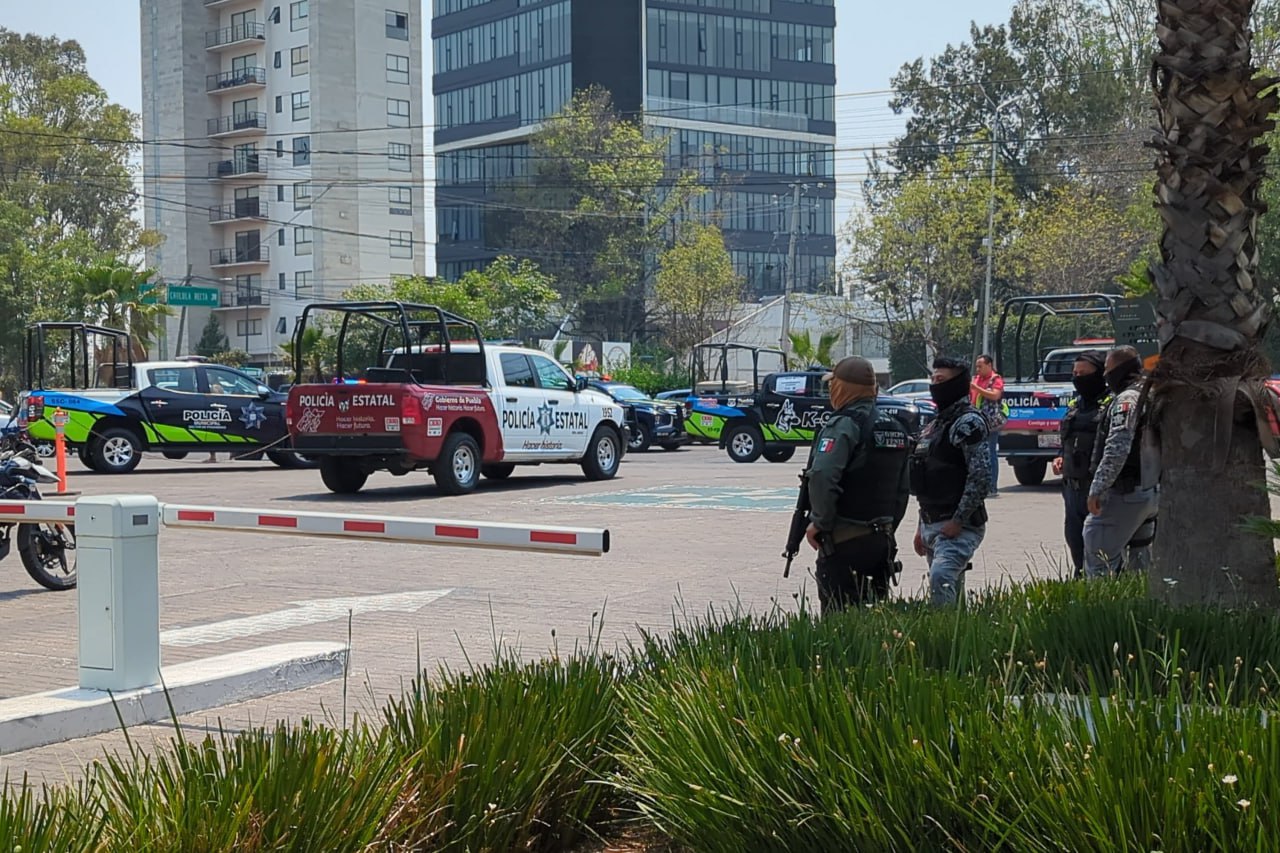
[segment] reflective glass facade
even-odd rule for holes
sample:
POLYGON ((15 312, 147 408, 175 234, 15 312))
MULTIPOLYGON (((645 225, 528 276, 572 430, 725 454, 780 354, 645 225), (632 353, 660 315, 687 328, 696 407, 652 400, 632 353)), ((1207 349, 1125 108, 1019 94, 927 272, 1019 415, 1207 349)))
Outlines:
POLYGON ((575 90, 595 83, 611 90, 619 110, 644 113, 650 132, 668 137, 671 167, 696 169, 707 189, 694 206, 694 214, 723 228, 737 269, 759 297, 779 292, 793 279, 798 290, 817 291, 833 284, 835 253, 834 0, 433 0, 438 270, 446 279, 483 265, 503 249, 486 240, 486 212, 494 209, 502 185, 529 172, 528 128, 559 110, 575 90), (796 231, 796 270, 786 269, 793 224, 796 231), (800 189, 799 207, 793 217, 797 185, 800 189))

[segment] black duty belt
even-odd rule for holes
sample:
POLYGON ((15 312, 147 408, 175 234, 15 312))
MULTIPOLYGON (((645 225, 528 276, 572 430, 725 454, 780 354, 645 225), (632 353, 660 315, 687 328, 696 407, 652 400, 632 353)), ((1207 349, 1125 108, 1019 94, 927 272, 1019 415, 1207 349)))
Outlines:
POLYGON ((932 512, 921 508, 919 514, 922 521, 927 524, 942 523, 954 519, 954 511, 944 512, 932 512))

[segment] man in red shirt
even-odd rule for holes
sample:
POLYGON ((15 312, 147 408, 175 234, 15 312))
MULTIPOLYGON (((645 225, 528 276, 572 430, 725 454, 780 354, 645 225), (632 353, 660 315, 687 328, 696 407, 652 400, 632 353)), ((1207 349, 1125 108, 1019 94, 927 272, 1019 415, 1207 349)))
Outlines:
POLYGON ((1003 378, 994 370, 994 363, 991 355, 983 354, 976 361, 975 375, 971 384, 971 402, 985 417, 989 430, 988 438, 990 477, 990 489, 987 497, 998 497, 998 442, 999 432, 1007 419, 1002 401, 1004 390, 1003 378))

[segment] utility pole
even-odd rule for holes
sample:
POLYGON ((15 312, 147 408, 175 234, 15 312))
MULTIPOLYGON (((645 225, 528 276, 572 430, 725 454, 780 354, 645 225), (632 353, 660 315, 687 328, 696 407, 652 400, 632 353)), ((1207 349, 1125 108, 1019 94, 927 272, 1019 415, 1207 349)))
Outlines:
POLYGON ((795 183, 791 185, 793 191, 787 267, 787 275, 783 282, 784 289, 782 311, 782 327, 780 341, 780 349, 785 353, 790 352, 790 293, 796 289, 797 279, 797 259, 800 195, 803 184, 795 183))
POLYGON ((992 107, 991 137, 990 188, 988 203, 988 226, 985 281, 980 306, 982 330, 981 341, 981 353, 991 353, 990 340, 991 296, 993 272, 994 244, 994 223, 997 155, 999 136, 999 118, 1001 110, 1013 103, 1016 98, 1010 97, 996 105, 983 88, 983 95, 992 107))

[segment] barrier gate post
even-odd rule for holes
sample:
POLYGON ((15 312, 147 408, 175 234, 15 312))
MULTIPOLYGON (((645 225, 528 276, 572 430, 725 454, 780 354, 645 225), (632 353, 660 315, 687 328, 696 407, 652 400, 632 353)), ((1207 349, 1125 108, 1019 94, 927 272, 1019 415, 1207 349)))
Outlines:
POLYGON ((154 496, 124 495, 83 497, 77 501, 75 515, 76 530, 79 619, 79 684, 82 689, 121 691, 160 684, 160 664, 158 566, 159 503, 154 496))

